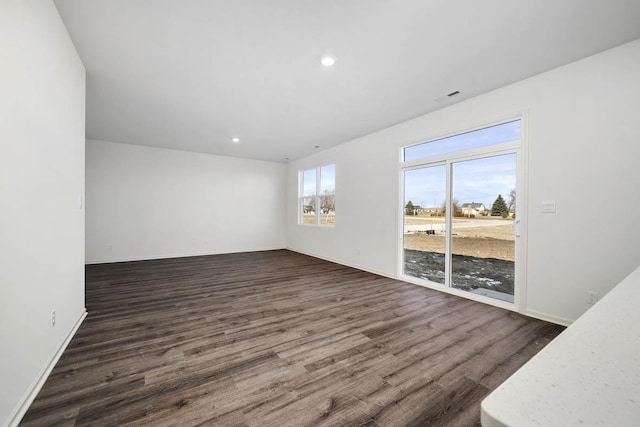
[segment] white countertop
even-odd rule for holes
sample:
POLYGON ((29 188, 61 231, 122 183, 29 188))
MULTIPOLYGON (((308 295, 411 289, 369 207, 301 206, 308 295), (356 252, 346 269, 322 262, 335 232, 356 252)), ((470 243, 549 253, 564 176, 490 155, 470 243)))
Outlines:
POLYGON ((572 426, 640 427, 640 271, 639 267, 486 398, 482 403, 481 419, 483 427, 572 426))

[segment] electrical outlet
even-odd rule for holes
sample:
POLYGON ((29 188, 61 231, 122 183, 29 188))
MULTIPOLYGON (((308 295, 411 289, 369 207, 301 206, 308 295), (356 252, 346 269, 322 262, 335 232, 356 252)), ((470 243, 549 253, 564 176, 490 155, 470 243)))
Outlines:
POLYGON ((51 315, 51 326, 54 327, 56 322, 56 311, 54 310, 52 310, 51 315))
POLYGON ((598 292, 592 291, 587 291, 588 298, 587 301, 588 304, 594 304, 598 301, 599 297, 599 296, 598 292))

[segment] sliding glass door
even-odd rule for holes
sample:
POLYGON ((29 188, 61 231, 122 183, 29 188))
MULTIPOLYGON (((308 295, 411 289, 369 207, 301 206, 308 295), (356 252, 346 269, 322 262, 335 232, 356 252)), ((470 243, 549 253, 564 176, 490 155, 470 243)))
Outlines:
POLYGON ((451 163, 453 210, 451 241, 451 287, 509 302, 514 302, 515 259, 515 241, 513 207, 509 193, 515 202, 516 174, 517 157, 515 153, 451 163), (459 199, 472 202, 459 203, 459 199))
MULTIPOLYGON (((500 141, 500 135, 520 128, 520 120, 473 132, 482 132, 481 143, 489 146, 468 144, 474 139, 468 133, 447 138, 449 152, 439 153, 406 162, 403 168, 402 274, 426 284, 455 289, 454 293, 472 294, 476 297, 515 303, 517 272, 517 241, 516 230, 519 220, 516 201, 519 186, 518 177, 520 149, 519 132, 513 141, 500 141), (467 143, 458 150, 452 150, 456 145, 456 137, 467 143), (497 142, 491 143, 492 132, 496 136, 497 142)), ((423 143, 417 147, 424 151, 423 143)))

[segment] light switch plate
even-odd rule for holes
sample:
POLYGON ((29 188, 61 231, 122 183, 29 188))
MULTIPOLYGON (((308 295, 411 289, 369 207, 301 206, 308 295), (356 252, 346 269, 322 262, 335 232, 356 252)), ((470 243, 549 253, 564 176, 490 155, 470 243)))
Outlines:
POLYGON ((556 202, 553 200, 546 200, 541 202, 541 212, 544 213, 556 213, 556 202))

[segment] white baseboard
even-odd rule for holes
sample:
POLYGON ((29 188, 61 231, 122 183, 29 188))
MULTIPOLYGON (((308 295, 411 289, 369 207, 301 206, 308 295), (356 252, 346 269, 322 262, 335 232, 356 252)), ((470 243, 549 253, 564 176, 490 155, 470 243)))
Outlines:
POLYGON ((8 419, 6 427, 17 427, 41 389, 66 348, 87 315, 86 309, 84 310, 60 347, 41 371, 27 391, 23 396, 19 405, 14 410, 8 419))
POLYGON ((214 255, 228 254, 235 253, 254 252, 278 250, 287 249, 284 247, 265 247, 263 248, 251 248, 239 250, 233 250, 218 252, 199 252, 175 254, 167 255, 168 254, 156 255, 149 255, 126 257, 117 257, 105 259, 91 259, 85 260, 85 265, 102 264, 109 263, 126 262, 150 260, 167 259, 214 255))
POLYGON ((329 257, 323 256, 309 252, 287 247, 286 249, 290 251, 313 257, 321 259, 342 265, 371 273, 378 275, 396 280, 402 280, 395 276, 396 275, 391 275, 384 272, 351 263, 347 263, 341 260, 334 259, 329 257))
POLYGON ((534 310, 527 309, 523 314, 527 316, 542 320, 564 326, 569 326, 575 321, 572 320, 556 316, 534 310))

